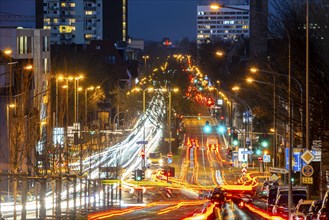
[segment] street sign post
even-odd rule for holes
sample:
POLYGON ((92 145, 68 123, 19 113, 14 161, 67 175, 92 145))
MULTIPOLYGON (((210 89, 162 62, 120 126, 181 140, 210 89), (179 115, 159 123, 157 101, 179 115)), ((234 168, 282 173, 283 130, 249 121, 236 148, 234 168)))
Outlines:
POLYGON ((277 173, 286 174, 288 173, 288 170, 282 168, 274 167, 269 167, 269 172, 273 173, 277 173))
POLYGON ((271 161, 270 156, 271 155, 264 154, 263 157, 263 162, 268 163, 271 161))
POLYGON ((307 164, 311 163, 314 158, 314 155, 308 150, 307 150, 302 154, 301 159, 307 164))
POLYGON ((171 142, 176 140, 173 138, 167 138, 163 139, 167 142, 171 142))
POLYGON ((302 184, 311 184, 312 186, 313 182, 313 177, 302 177, 302 184))
POLYGON ((313 167, 310 165, 307 165, 303 166, 302 170, 302 174, 306 177, 311 177, 313 175, 314 171, 313 167))
POLYGON ((249 150, 250 151, 241 151, 241 154, 253 154, 253 151, 249 150))

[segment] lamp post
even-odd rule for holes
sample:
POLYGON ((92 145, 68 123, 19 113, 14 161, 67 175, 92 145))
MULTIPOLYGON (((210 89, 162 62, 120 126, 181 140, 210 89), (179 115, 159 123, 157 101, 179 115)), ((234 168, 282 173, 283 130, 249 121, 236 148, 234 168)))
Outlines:
MULTIPOLYGON (((298 85, 300 94, 300 105, 301 110, 300 114, 301 114, 300 118, 301 134, 301 140, 302 144, 301 144, 303 147, 303 137, 304 139, 303 132, 303 93, 303 89, 301 84, 295 77, 291 76, 290 77, 297 85, 298 85)), ((277 72, 272 71, 262 70, 256 68, 252 68, 249 70, 253 73, 260 72, 268 73, 269 74, 273 74, 273 79, 274 90, 273 92, 275 98, 276 94, 275 91, 276 87, 276 82, 275 80, 277 76, 280 76, 289 77, 289 76, 285 74, 277 72)), ((276 137, 277 135, 276 126, 276 122, 274 125, 274 133, 276 137)), ((275 102, 275 100, 277 99, 273 98, 274 103, 274 107, 276 107, 275 102)), ((290 96, 289 93, 288 96, 290 96)), ((293 117, 292 114, 291 117, 293 117)), ((276 120, 275 117, 274 119, 276 120)))
POLYGON ((169 141, 169 152, 167 153, 172 154, 172 143, 171 145, 172 139, 171 123, 171 119, 172 103, 172 92, 177 92, 180 90, 177 88, 172 88, 168 89, 162 89, 162 91, 167 92, 168 92, 168 122, 169 141))
POLYGON ((148 55, 145 55, 141 57, 144 59, 144 68, 146 69, 147 58, 148 60, 149 58, 149 56, 148 55))
MULTIPOLYGON (((132 90, 134 91, 138 91, 136 92, 142 91, 143 95, 143 113, 146 117, 145 112, 146 114, 146 91, 151 92, 155 89, 152 87, 150 87, 144 88, 137 87, 132 90)), ((143 130, 143 140, 144 142, 143 147, 143 151, 146 155, 145 148, 145 125, 144 123, 143 130)), ((142 168, 145 169, 146 165, 146 161, 145 156, 142 160, 142 168)))
POLYGON ((82 75, 74 77, 74 105, 75 108, 74 113, 74 123, 78 123, 78 105, 79 99, 78 101, 79 97, 78 95, 79 81, 81 79, 83 79, 83 76, 82 75))
POLYGON ((87 108, 88 104, 88 96, 87 98, 88 94, 88 91, 94 91, 95 89, 95 87, 93 86, 91 86, 85 89, 85 95, 84 93, 85 97, 85 111, 84 124, 87 125, 88 121, 88 106, 87 108))

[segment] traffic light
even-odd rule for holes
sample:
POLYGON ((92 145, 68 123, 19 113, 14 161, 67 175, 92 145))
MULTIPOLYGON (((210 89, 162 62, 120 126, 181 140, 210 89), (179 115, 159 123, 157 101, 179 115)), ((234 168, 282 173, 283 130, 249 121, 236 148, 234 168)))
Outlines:
POLYGON ((226 132, 226 127, 223 125, 219 125, 217 129, 218 133, 223 134, 226 132))
POLYGON ((211 125, 210 127, 209 121, 206 121, 206 123, 203 129, 205 133, 210 133, 212 129, 211 130, 211 125))
POLYGON ((232 138, 233 136, 233 145, 236 146, 238 145, 238 133, 235 129, 233 132, 232 138))
POLYGON ((169 171, 168 176, 173 177, 175 176, 175 167, 169 167, 169 171))
POLYGON ((256 152, 257 155, 261 155, 262 153, 263 152, 259 149, 257 149, 256 152))
POLYGON ((198 116, 198 120, 202 119, 201 118, 201 114, 199 112, 198 116))
POLYGON ((141 150, 141 156, 144 161, 145 158, 145 154, 144 150, 141 150))
POLYGON ((261 139, 261 145, 263 148, 267 148, 269 146, 269 142, 268 138, 267 133, 263 133, 263 135, 261 139))
POLYGON ((145 179, 145 172, 143 170, 137 169, 139 170, 135 170, 133 176, 134 180, 136 181, 140 181, 144 179, 145 179))

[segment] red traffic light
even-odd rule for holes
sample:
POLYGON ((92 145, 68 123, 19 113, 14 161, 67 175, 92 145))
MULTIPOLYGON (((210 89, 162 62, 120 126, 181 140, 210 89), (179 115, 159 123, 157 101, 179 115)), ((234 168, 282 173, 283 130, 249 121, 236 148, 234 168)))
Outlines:
POLYGON ((141 155, 143 159, 145 158, 145 154, 144 150, 141 150, 141 155))

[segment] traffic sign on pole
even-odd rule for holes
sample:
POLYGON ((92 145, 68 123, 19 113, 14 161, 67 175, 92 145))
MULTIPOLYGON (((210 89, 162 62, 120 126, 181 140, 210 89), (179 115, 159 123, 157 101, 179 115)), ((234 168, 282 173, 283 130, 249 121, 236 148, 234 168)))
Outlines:
POLYGON ((288 170, 282 168, 274 167, 269 167, 269 172, 273 173, 277 173, 286 174, 288 173, 288 170))
POLYGON ((135 143, 140 144, 148 144, 148 141, 138 141, 135 143))

